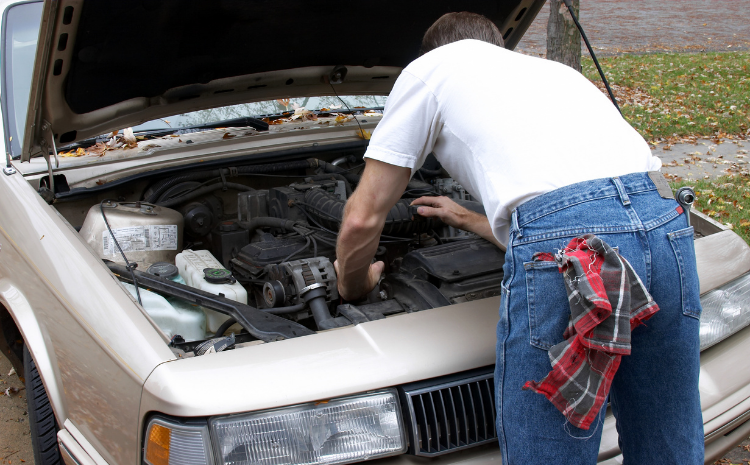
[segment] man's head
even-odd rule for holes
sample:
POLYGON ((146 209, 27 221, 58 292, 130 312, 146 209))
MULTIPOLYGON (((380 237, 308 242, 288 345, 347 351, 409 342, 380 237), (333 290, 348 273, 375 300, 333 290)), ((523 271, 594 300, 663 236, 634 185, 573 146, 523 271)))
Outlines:
POLYGON ((479 14, 468 12, 451 12, 443 15, 427 30, 423 38, 421 50, 422 55, 441 46, 454 42, 466 39, 474 39, 484 41, 501 47, 505 46, 502 35, 495 24, 487 18, 479 14))

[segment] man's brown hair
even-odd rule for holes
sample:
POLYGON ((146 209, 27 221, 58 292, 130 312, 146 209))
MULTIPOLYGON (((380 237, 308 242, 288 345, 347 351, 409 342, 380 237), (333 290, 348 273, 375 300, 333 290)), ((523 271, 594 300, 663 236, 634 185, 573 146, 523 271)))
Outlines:
POLYGON ((474 39, 484 41, 504 48, 504 41, 502 35, 496 25, 489 19, 479 14, 468 12, 453 12, 444 14, 428 28, 423 38, 421 50, 422 55, 441 46, 464 39, 474 39))

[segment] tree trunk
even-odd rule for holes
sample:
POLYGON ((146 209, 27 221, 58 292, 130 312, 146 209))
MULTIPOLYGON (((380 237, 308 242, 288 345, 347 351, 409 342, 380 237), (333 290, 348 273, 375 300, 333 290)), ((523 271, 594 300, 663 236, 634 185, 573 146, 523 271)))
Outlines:
MULTIPOLYGON (((562 0, 549 0, 550 14, 547 27, 547 59, 559 62, 567 65, 581 72, 581 37, 569 12, 565 4, 562 0)), ((579 0, 573 0, 573 8, 578 18, 579 15, 579 0)))

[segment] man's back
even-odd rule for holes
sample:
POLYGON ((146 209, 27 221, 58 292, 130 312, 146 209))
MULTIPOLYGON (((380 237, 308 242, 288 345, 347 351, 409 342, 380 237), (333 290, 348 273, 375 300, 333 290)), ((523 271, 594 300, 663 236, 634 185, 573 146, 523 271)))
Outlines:
POLYGON ((434 151, 440 162, 471 193, 482 200, 497 238, 504 242, 510 211, 521 203, 543 193, 574 183, 593 179, 659 169, 660 161, 652 156, 647 144, 621 116, 608 99, 581 74, 564 65, 520 54, 478 40, 464 40, 440 47, 415 60, 403 71, 387 103, 384 119, 375 133, 367 156, 391 163, 405 160, 402 165, 417 169, 430 151, 434 151), (428 133, 433 136, 426 146, 420 145, 425 138, 413 136, 428 133), (406 136, 393 138, 394 132, 406 136))

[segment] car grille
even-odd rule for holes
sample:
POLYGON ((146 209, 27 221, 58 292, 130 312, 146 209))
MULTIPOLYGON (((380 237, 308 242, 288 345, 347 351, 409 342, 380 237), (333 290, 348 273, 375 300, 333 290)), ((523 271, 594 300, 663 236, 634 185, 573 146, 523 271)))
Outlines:
POLYGON ((431 457, 496 441, 495 421, 496 417, 493 374, 492 369, 482 369, 454 376, 402 386, 405 419, 409 426, 410 454, 431 457))

